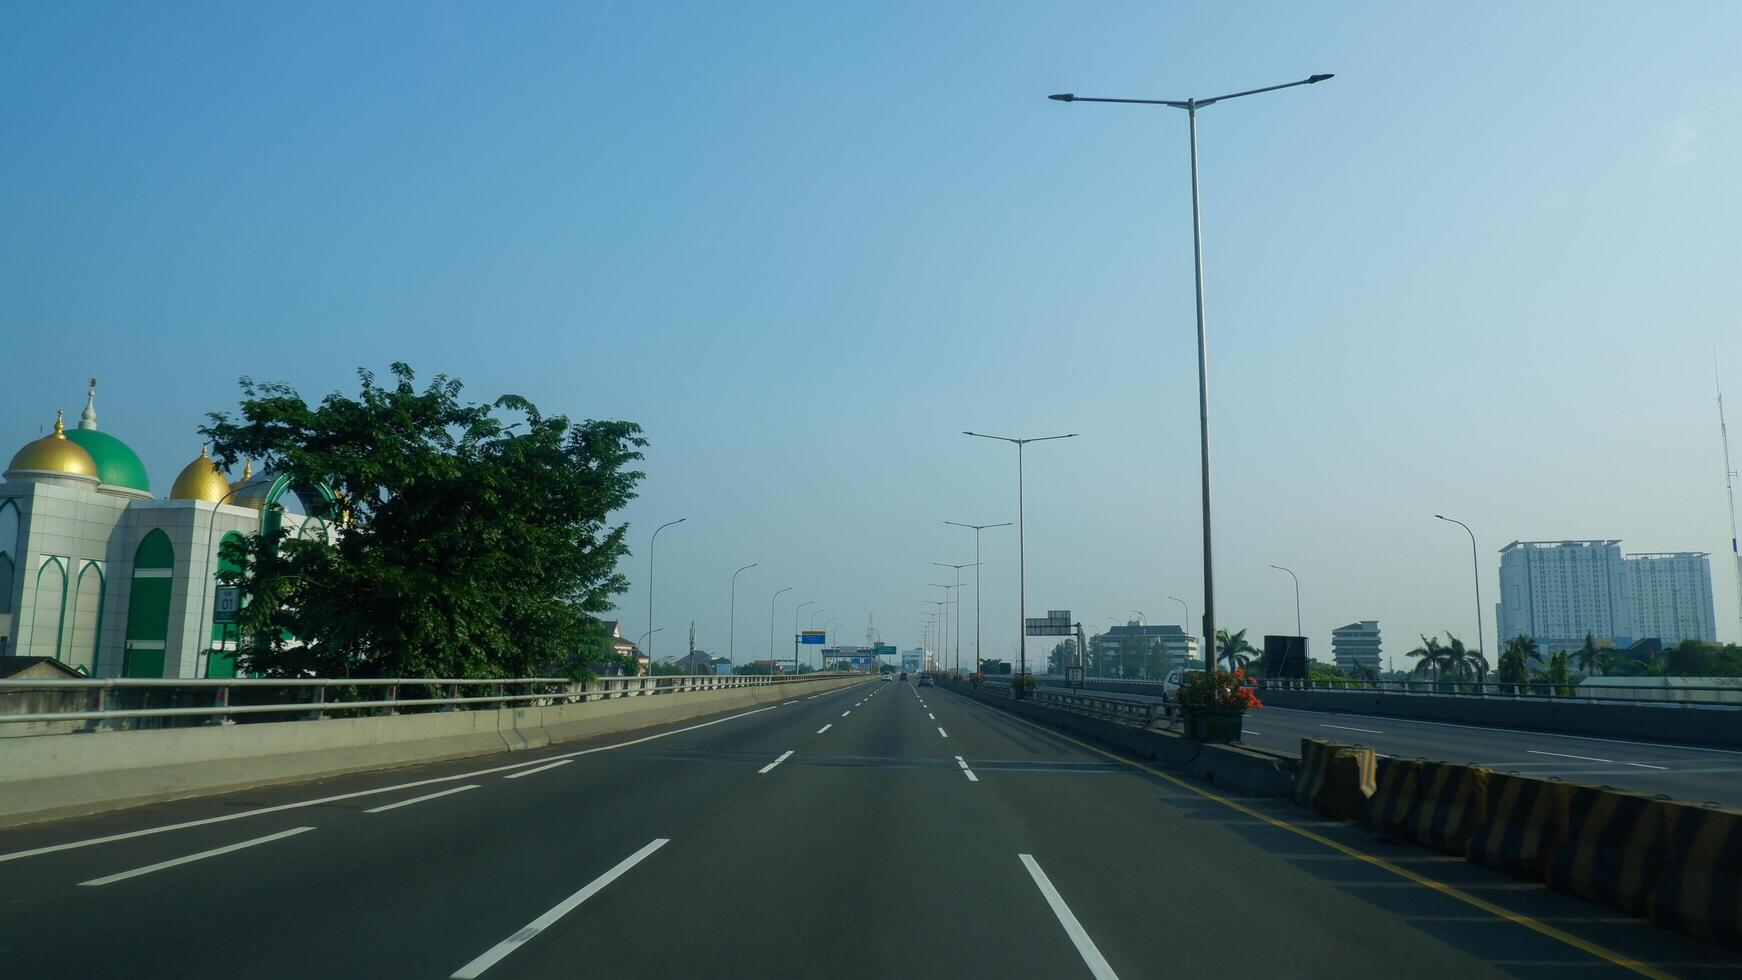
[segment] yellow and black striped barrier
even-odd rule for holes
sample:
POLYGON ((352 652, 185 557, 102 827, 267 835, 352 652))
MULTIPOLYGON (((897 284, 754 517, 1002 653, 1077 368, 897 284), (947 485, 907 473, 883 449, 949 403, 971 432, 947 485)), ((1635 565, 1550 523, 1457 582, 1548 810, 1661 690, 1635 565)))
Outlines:
POLYGON ((1434 762, 1422 762, 1414 787, 1414 800, 1408 819, 1398 827, 1401 838, 1447 853, 1463 856, 1468 838, 1481 822, 1486 812, 1491 770, 1473 766, 1434 762))
POLYGON ((1708 807, 1678 804, 1672 805, 1668 831, 1668 858, 1662 876, 1648 898, 1648 914, 1653 923, 1714 940, 1742 946, 1742 813, 1708 807))
POLYGON ((1370 829, 1396 837, 1401 837, 1403 826, 1408 820, 1415 803, 1416 785, 1422 766, 1422 760, 1406 760, 1382 755, 1376 759, 1375 790, 1362 807, 1361 819, 1370 829))
POLYGON ((1297 772, 1291 795, 1294 802, 1310 807, 1314 805, 1329 776, 1329 762, 1338 744, 1325 739, 1302 737, 1300 745, 1300 766, 1297 772))
POLYGON ((1676 806, 1665 798, 1625 792, 1606 787, 1569 786, 1568 811, 1571 818, 1566 835, 1550 856, 1543 879, 1552 888, 1642 917, 1668 857, 1669 824, 1676 806))
POLYGON ((1492 773, 1488 779, 1485 813, 1466 841, 1465 856, 1471 862, 1518 877, 1542 880, 1549 858, 1567 832, 1569 785, 1556 780, 1535 778, 1511 773, 1492 773))

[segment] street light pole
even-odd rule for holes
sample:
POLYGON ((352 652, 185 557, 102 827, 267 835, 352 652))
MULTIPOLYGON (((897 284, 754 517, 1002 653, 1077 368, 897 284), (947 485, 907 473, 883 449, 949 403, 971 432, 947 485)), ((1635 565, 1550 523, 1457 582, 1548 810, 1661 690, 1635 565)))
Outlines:
POLYGON ((1216 666, 1214 646, 1215 626, 1211 502, 1211 478, 1207 380, 1207 337, 1204 312, 1204 286, 1196 119, 1198 110, 1231 99, 1321 82, 1334 76, 1328 74, 1316 74, 1305 79, 1206 99, 1168 100, 1125 99, 1080 97, 1067 93, 1048 96, 1056 102, 1097 102, 1164 106, 1188 111, 1190 158, 1199 389, 1204 590, 1203 634, 1206 639, 1205 670, 1213 674, 1216 666))
POLYGON ((800 643, 799 630, 799 614, 806 607, 815 604, 814 600, 809 600, 795 607, 794 614, 793 640, 794 644, 793 667, 795 677, 798 671, 798 660, 800 643))
POLYGON ((729 615, 729 662, 735 669, 735 596, 736 578, 742 571, 757 567, 759 563, 752 563, 738 569, 733 575, 731 581, 731 607, 729 615))
POLYGON ((956 582, 954 587, 957 591, 955 597, 957 606, 955 648, 956 652, 956 660, 954 669, 958 674, 960 670, 960 653, 961 639, 960 634, 961 622, 959 592, 961 586, 960 575, 961 568, 978 566, 978 559, 973 566, 966 564, 956 564, 933 562, 935 566, 953 568, 956 573, 956 582))
POLYGON ((1273 569, 1285 571, 1294 579, 1294 585, 1295 601, 1297 617, 1297 636, 1302 635, 1300 597, 1298 576, 1291 570, 1279 565, 1271 564, 1268 566, 1273 569))
POLYGON ((1189 631, 1190 627, 1190 621, 1189 608, 1184 600, 1180 598, 1169 596, 1170 600, 1180 603, 1182 607, 1182 627, 1187 631, 1187 638, 1186 653, 1183 659, 1186 664, 1190 664, 1189 642, 1192 637, 1189 631))
POLYGON ((1026 639, 1025 578, 1025 512, 1024 503, 1023 450, 1027 443, 1072 438, 1078 434, 1074 433, 1043 437, 1018 438, 990 435, 964 430, 965 435, 1014 443, 1018 450, 1019 515, 1017 524, 1019 531, 1019 662, 1017 678, 1026 675, 1026 639))
POLYGON ((939 662, 941 667, 943 660, 943 652, 944 632, 942 627, 948 604, 947 600, 943 601, 931 600, 923 600, 927 603, 938 607, 934 612, 927 614, 935 617, 932 632, 935 641, 939 646, 939 662))
POLYGON ((1476 637, 1476 651, 1480 657, 1483 642, 1482 607, 1480 596, 1480 578, 1477 545, 1475 536, 1472 529, 1463 522, 1443 515, 1435 514, 1436 519, 1457 524, 1465 529, 1470 538, 1472 549, 1472 564, 1475 587, 1477 632, 1476 637))
POLYGON ((774 648, 773 644, 774 638, 775 623, 774 619, 777 600, 780 595, 792 590, 791 586, 776 592, 771 601, 769 646, 770 678, 773 674, 774 658, 774 648))
POLYGON ((943 521, 947 525, 968 528, 975 530, 976 604, 976 619, 975 628, 976 654, 975 659, 976 673, 983 673, 983 656, 981 652, 980 611, 981 595, 980 577, 981 573, 980 532, 988 528, 1011 526, 1011 522, 983 525, 975 525, 950 521, 943 521))
POLYGON ((649 617, 649 631, 648 636, 650 644, 648 651, 649 665, 649 672, 651 675, 653 660, 653 651, 651 643, 652 634, 656 632, 654 624, 654 550, 659 532, 668 527, 685 522, 688 518, 683 518, 660 525, 654 532, 650 540, 649 553, 649 593, 648 597, 649 617))

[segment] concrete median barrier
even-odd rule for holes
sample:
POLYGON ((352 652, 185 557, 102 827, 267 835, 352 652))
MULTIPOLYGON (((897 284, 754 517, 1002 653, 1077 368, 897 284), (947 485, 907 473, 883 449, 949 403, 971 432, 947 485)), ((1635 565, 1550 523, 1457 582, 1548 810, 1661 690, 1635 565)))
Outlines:
POLYGON ((1408 819, 1398 827, 1402 838, 1452 855, 1465 856, 1467 840, 1485 816, 1491 770, 1473 766, 1423 761, 1414 782, 1414 799, 1408 819))
POLYGON ((1330 760, 1338 744, 1326 739, 1303 737, 1300 741, 1300 764, 1291 793, 1294 802, 1311 807, 1329 779, 1330 760))
POLYGON ((1402 837, 1401 829, 1410 817, 1416 798, 1416 783, 1422 767, 1421 760, 1406 760, 1393 757, 1381 756, 1376 760, 1375 779, 1375 790, 1363 806, 1360 819, 1372 830, 1396 837, 1402 837))
POLYGON ((1543 878, 1550 857, 1566 833, 1570 784, 1509 773, 1492 773, 1488 778, 1486 810, 1479 824, 1472 830, 1466 843, 1465 856, 1470 862, 1517 877, 1539 880, 1543 878))
POLYGON ((1635 916, 1645 916, 1652 891, 1661 877, 1668 854, 1669 821, 1675 805, 1665 799, 1610 789, 1574 785, 1569 787, 1567 833, 1550 856, 1543 878, 1550 888, 1623 910, 1635 916))
POLYGON ((1647 902, 1648 915, 1653 923, 1742 948, 1742 813, 1710 807, 1672 804, 1668 832, 1668 857, 1662 875, 1647 902))
POLYGON ((1353 820, 1358 818, 1367 800, 1375 790, 1376 755, 1372 749, 1315 738, 1302 738, 1301 743, 1301 761, 1290 795, 1295 802, 1308 806, 1333 819, 1353 820))

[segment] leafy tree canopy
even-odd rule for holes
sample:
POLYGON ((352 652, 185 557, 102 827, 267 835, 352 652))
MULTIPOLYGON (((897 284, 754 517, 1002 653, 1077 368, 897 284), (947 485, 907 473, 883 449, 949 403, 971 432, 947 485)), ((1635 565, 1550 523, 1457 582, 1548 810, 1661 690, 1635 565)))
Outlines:
POLYGON ((239 412, 213 414, 202 432, 213 441, 215 457, 229 465, 245 457, 300 484, 327 484, 337 493, 341 520, 330 540, 270 532, 225 548, 238 569, 219 576, 243 591, 244 669, 271 675, 418 677, 534 676, 556 671, 584 678, 609 655, 609 639, 598 618, 627 583, 615 568, 625 552, 625 524, 611 525, 608 517, 629 502, 643 473, 629 469, 645 444, 638 425, 622 421, 571 422, 563 416, 544 416, 526 399, 508 394, 488 404, 465 402, 460 381, 439 374, 420 391, 410 367, 396 362, 386 384, 362 369, 356 398, 335 393, 312 405, 287 385, 243 380, 239 412))

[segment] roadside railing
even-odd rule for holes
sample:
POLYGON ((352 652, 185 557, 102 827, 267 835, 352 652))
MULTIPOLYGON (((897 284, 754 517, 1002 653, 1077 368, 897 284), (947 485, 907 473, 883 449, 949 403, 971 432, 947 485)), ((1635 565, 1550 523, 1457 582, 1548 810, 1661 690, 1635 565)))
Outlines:
POLYGON ((1258 690, 1355 692, 1376 694, 1494 699, 1571 701, 1599 703, 1662 704, 1670 706, 1742 709, 1742 681, 1735 686, 1709 685, 1685 685, 1557 683, 1536 682, 1510 683, 1443 680, 1392 680, 1370 681, 1339 680, 1255 679, 1258 690))
POLYGON ((572 704, 605 699, 787 684, 845 674, 838 672, 818 672, 799 675, 704 675, 605 677, 581 683, 564 678, 471 679, 437 678, 354 679, 350 678, 163 679, 136 678, 0 680, 0 737, 10 736, 298 720, 534 705, 572 704))
MULTIPOLYGON (((1174 710, 1171 705, 1158 701, 1140 700, 1129 697, 1111 696, 1076 690, 1063 690, 1041 686, 1024 695, 1023 701, 1146 728, 1167 727, 1174 722, 1174 710)), ((1003 689, 1001 693, 1008 693, 1008 682, 996 683, 989 680, 981 686, 1003 689)))

